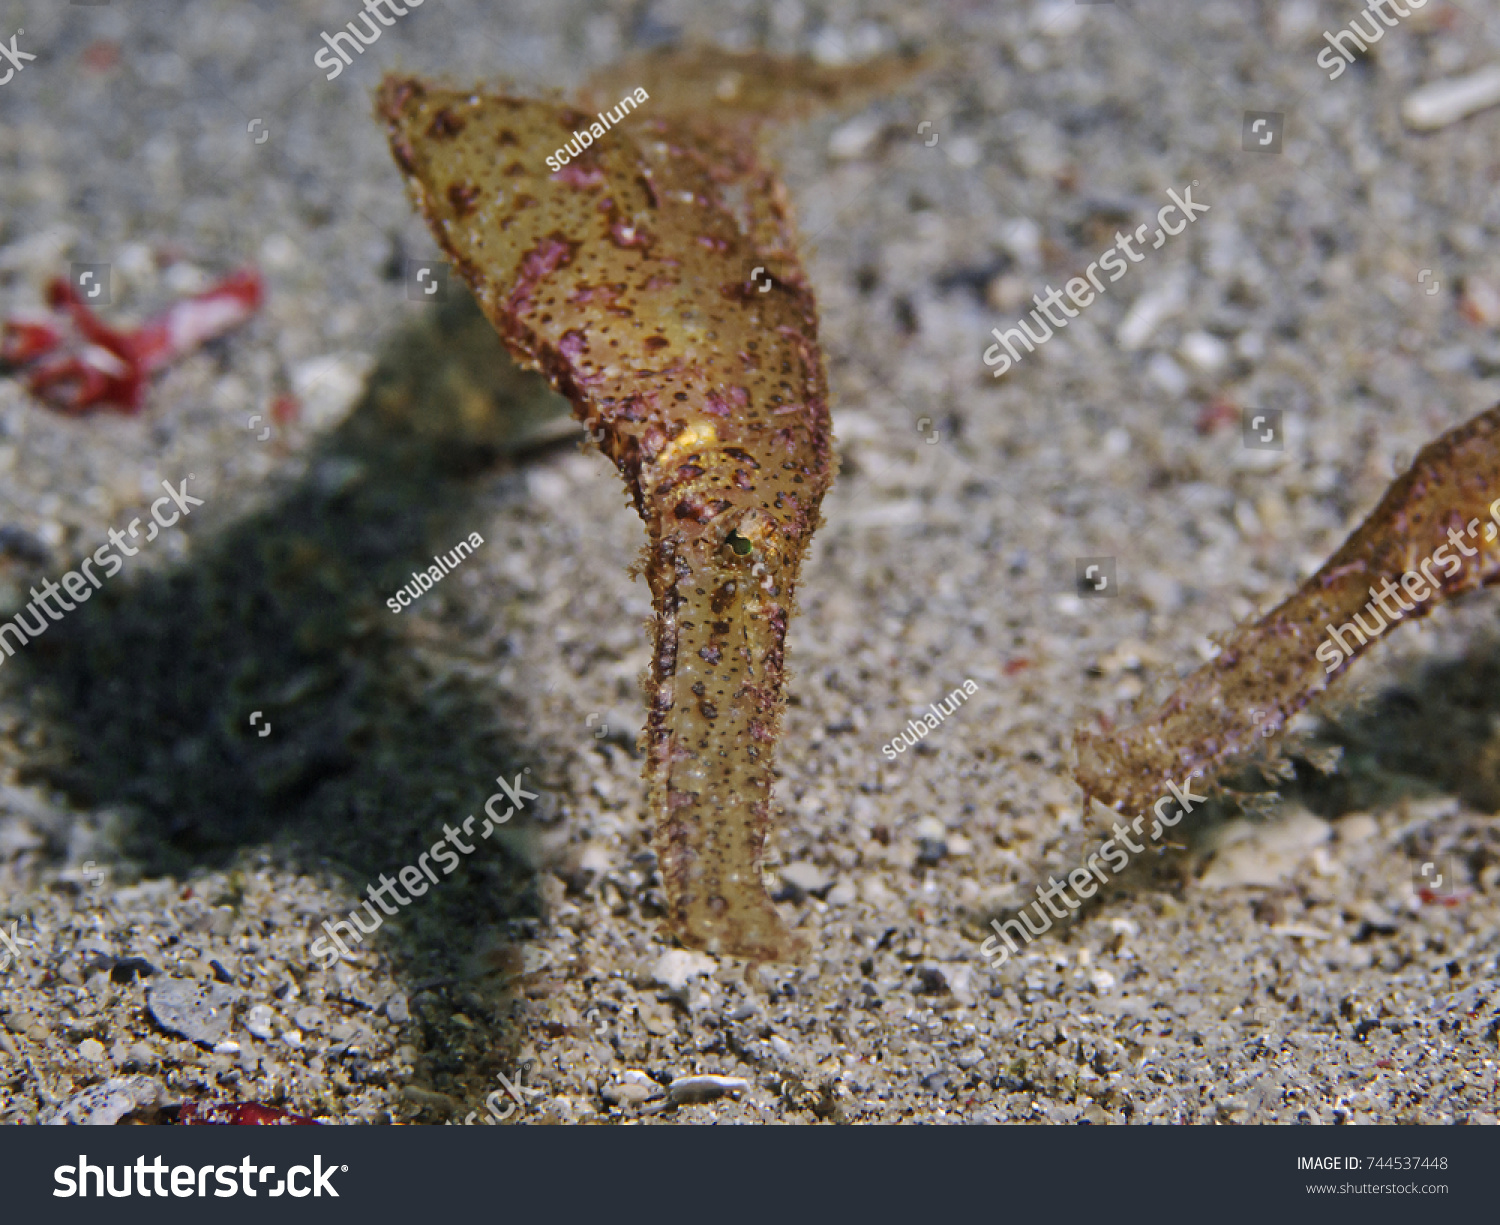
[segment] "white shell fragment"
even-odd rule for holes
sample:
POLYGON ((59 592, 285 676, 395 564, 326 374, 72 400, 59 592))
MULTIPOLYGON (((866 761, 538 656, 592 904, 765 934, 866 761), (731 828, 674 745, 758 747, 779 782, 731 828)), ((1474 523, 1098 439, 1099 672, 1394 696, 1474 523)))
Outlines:
POLYGON ((737 1093, 749 1087, 749 1082, 743 1078, 712 1075, 697 1075, 675 1078, 669 1086, 667 1106, 710 1102, 728 1093, 737 1093))
POLYGON ((1402 117, 1408 126, 1419 131, 1436 130, 1500 102, 1500 65, 1494 65, 1467 76, 1434 83, 1420 88, 1409 95, 1402 104, 1402 117))

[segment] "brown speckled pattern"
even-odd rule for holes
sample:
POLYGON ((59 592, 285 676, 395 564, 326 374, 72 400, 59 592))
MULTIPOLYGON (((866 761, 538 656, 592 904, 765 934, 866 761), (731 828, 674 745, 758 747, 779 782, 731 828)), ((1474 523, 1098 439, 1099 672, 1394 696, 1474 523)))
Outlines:
MULTIPOLYGON (((422 209, 514 355, 548 374, 620 470, 650 536, 645 568, 653 595, 655 644, 648 678, 647 775, 672 926, 690 946, 761 960, 789 959, 801 951, 765 895, 759 871, 771 810, 772 759, 783 708, 784 645, 800 564, 836 466, 814 301, 797 260, 786 194, 754 156, 753 129, 762 111, 797 102, 797 91, 689 116, 691 91, 678 85, 652 97, 555 174, 543 161, 591 117, 562 105, 427 87, 419 81, 389 78, 379 100, 396 159, 414 182, 422 209)), ((638 72, 652 87, 673 74, 659 57, 638 72)), ((837 73, 819 69, 810 97, 835 92, 837 73)), ((722 98, 735 90, 698 66, 722 98)))
POLYGON ((1457 594, 1500 580, 1500 539, 1485 540, 1491 505, 1500 497, 1500 405, 1449 431, 1422 449, 1410 469, 1394 481, 1373 512, 1321 568, 1275 610, 1236 629, 1215 658, 1188 677, 1154 714, 1131 728, 1107 733, 1079 730, 1077 779, 1088 795, 1131 812, 1142 811, 1166 792, 1167 782, 1185 780, 1191 772, 1213 773, 1282 729, 1289 719, 1345 673, 1356 658, 1382 639, 1345 635, 1354 652, 1330 675, 1315 653, 1328 640, 1326 627, 1347 625, 1387 578, 1393 585, 1436 553, 1441 586, 1423 602, 1398 616, 1417 620, 1457 594), (1467 557, 1449 544, 1449 529, 1457 531, 1474 554, 1467 557), (1458 558, 1461 566, 1446 578, 1444 557, 1458 558))

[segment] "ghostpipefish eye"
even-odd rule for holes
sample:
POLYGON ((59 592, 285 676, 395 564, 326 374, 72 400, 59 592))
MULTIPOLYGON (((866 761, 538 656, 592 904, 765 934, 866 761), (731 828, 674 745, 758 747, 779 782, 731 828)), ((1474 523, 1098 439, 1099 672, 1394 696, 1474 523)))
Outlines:
POLYGON ((727 537, 726 542, 736 555, 745 556, 753 551, 753 543, 748 539, 732 530, 727 537))

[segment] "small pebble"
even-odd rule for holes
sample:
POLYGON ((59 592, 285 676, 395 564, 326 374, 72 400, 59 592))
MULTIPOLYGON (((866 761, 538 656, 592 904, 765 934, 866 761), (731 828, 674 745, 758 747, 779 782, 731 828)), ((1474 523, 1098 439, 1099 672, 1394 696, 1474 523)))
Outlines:
POLYGON ((106 1059, 106 1049, 96 1040, 91 1038, 79 1043, 78 1052, 82 1058, 91 1062, 100 1062, 106 1059))
POLYGON ((868 152, 883 126, 883 122, 879 116, 867 113, 850 120, 831 132, 828 143, 829 155, 836 160, 852 160, 862 157, 868 152))
POLYGON ((976 1002, 971 983, 972 967, 965 963, 945 963, 937 967, 948 989, 961 1005, 971 1006, 976 1002))
POLYGON ((929 838, 918 838, 916 862, 924 866, 936 866, 948 855, 948 848, 945 840, 929 838))
POLYGON ((392 1021, 399 1024, 409 1021, 410 1017, 406 993, 397 992, 388 999, 384 1007, 385 1015, 392 1021))
POLYGON ((1117 329, 1116 338, 1120 349, 1129 352, 1143 347, 1160 324, 1180 311, 1187 302, 1186 288, 1180 279, 1172 278, 1160 286, 1144 293, 1129 308, 1117 329))
POLYGON ((1253 825, 1247 823, 1228 827, 1218 835, 1215 858, 1200 879, 1200 888, 1219 889, 1250 885, 1270 887, 1292 878, 1309 854, 1329 839, 1332 830, 1327 822, 1303 809, 1288 804, 1274 819, 1253 825))
POLYGON ((139 957, 130 957, 115 961, 110 970, 110 979, 116 983, 128 983, 138 976, 143 977, 155 975, 159 971, 148 961, 139 957))
POLYGON ((681 992, 694 977, 711 973, 716 969, 717 963, 714 958, 705 954, 681 949, 673 949, 662 954, 651 971, 651 980, 673 992, 681 992))
POLYGON ((255 1037, 264 1040, 272 1039, 275 1035, 275 1015, 272 1009, 264 1004, 257 1004, 250 1009, 244 1021, 246 1030, 255 1037))
POLYGON ((616 1104, 627 1105, 639 1104, 649 1100, 661 1092, 658 1086, 655 1092, 643 1085, 628 1083, 608 1086, 601 1092, 606 1100, 616 1104))
POLYGON ((1491 327, 1500 322, 1500 293, 1493 284, 1479 277, 1467 276, 1464 280, 1459 304, 1461 313, 1471 322, 1483 327, 1491 327))
POLYGON ((1398 930, 1401 920, 1371 901, 1366 901, 1354 907, 1354 914, 1372 930, 1381 934, 1391 934, 1398 930))
POLYGON ((711 1075, 699 1075, 675 1078, 668 1087, 668 1106, 711 1102, 727 1094, 737 1093, 749 1088, 749 1082, 742 1078, 711 1075))
POLYGON ((54 1109, 44 1113, 39 1121, 44 1124, 108 1126, 116 1124, 127 1115, 146 1106, 158 1103, 162 1095, 161 1085, 143 1076, 110 1079, 74 1095, 54 1109))
POLYGON ((924 966, 917 969, 916 976, 918 981, 913 990, 915 994, 943 994, 950 990, 947 980, 942 970, 935 966, 924 966))
POLYGON ((826 892, 832 885, 832 879, 819 868, 811 863, 801 862, 783 866, 777 871, 782 887, 776 900, 787 899, 798 903, 807 895, 819 895, 826 892))
POLYGON ((1182 397, 1189 389, 1190 381, 1187 375, 1177 363, 1166 353, 1155 353, 1148 362, 1146 373, 1151 382, 1165 394, 1174 399, 1182 397))
POLYGON ((659 1084, 642 1071, 633 1069, 622 1072, 619 1082, 605 1087, 602 1091, 602 1096, 608 1101, 618 1104, 639 1104, 661 1095, 663 1091, 659 1084))
POLYGON ((1183 336, 1179 346, 1179 353, 1188 364, 1200 373, 1211 374, 1218 372, 1227 364, 1230 354, 1228 346, 1221 340, 1207 332, 1193 331, 1183 336))
POLYGON ((163 1028, 206 1046, 211 1047, 227 1038, 230 1029, 233 1005, 239 993, 231 987, 215 982, 202 983, 180 978, 165 978, 152 984, 147 993, 147 1007, 154 1020, 163 1028))
POLYGON ((944 154, 953 165, 962 168, 970 168, 978 165, 983 155, 983 150, 979 142, 970 135, 956 135, 944 144, 944 154))
POLYGON ((643 1028, 651 1035, 657 1037, 664 1037, 675 1032, 676 1028, 674 1014, 668 1006, 651 1001, 638 1003, 636 1008, 637 1014, 643 1028))

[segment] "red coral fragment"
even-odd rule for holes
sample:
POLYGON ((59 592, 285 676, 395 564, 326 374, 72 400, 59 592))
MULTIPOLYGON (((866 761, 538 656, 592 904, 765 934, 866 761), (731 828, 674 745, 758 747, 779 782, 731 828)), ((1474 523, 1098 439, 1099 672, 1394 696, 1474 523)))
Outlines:
POLYGON ((254 1102, 228 1102, 207 1104, 187 1103, 178 1110, 177 1121, 180 1125, 247 1125, 266 1126, 321 1125, 314 1119, 254 1102))
POLYGON ((132 415, 142 407, 148 378, 172 362, 246 321, 263 303, 263 284, 257 271, 247 268, 234 272, 203 293, 181 300, 137 329, 123 332, 100 321, 68 282, 58 277, 48 285, 47 298, 52 314, 47 320, 6 320, 0 330, 0 365, 28 371, 27 389, 50 406, 72 414, 107 405, 132 415))
POLYGON ((299 418, 301 409, 300 402, 295 396, 288 394, 281 394, 273 402, 270 409, 270 414, 273 420, 280 426, 288 426, 299 418))
POLYGON ((1196 432, 1202 436, 1212 435, 1222 426, 1232 424, 1240 419, 1242 410, 1230 400, 1222 397, 1216 397, 1202 409, 1195 423, 1196 432))

